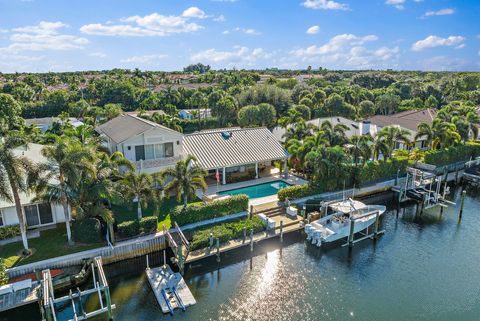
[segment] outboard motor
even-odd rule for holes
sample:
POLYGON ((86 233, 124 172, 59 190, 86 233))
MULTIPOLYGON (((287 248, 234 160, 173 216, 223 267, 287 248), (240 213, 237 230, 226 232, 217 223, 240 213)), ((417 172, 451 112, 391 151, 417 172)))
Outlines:
POLYGON ((304 230, 307 236, 307 240, 310 240, 313 232, 313 226, 310 224, 306 224, 304 230))
POLYGON ((320 242, 321 244, 321 239, 322 235, 321 231, 317 230, 316 229, 313 233, 312 240, 312 244, 314 245, 319 243, 320 242))

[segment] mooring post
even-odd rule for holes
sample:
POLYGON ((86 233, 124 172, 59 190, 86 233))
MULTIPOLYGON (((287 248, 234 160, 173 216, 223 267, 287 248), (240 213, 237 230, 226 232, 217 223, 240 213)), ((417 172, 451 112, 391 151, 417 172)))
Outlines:
POLYGON ((280 223, 280 241, 283 242, 283 220, 281 220, 280 223))
POLYGON ((376 239, 378 234, 379 220, 380 214, 379 216, 379 211, 376 212, 376 213, 374 229, 374 239, 376 239))
POLYGON ((461 200, 461 204, 459 214, 459 218, 458 216, 459 221, 461 221, 463 212, 465 198, 466 194, 466 190, 464 190, 462 191, 461 200))
POLYGON ((216 250, 217 262, 220 262, 220 243, 219 238, 216 238, 216 250))
POLYGON ((166 258, 166 252, 167 251, 163 250, 163 265, 166 266, 167 265, 166 258))
POLYGON ((213 234, 211 231, 209 238, 209 248, 210 250, 213 246, 214 241, 213 234))
POLYGON ((350 222, 350 230, 348 238, 348 245, 350 248, 353 247, 354 241, 354 232, 355 220, 351 219, 350 222))
POLYGON ((247 230, 245 226, 243 229, 243 243, 247 242, 246 241, 247 234, 247 230))
POLYGON ((147 253, 146 258, 146 268, 149 269, 149 257, 147 253))
POLYGON ((108 314, 108 318, 110 321, 113 320, 112 309, 111 305, 111 301, 109 288, 107 285, 104 289, 104 291, 106 299, 107 308, 108 314))
POLYGON ((250 229, 250 247, 252 253, 253 251, 253 245, 254 247, 253 242, 253 229, 254 228, 250 229))
POLYGON ((253 205, 250 205, 249 218, 250 220, 253 216, 253 205))
POLYGON ((442 217, 444 208, 443 206, 440 206, 440 217, 442 217))

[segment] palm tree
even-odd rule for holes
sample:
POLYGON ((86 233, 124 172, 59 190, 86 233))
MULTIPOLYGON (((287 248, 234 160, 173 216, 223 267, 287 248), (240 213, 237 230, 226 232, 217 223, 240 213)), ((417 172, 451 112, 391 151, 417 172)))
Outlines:
POLYGON ((188 155, 186 159, 178 162, 174 168, 170 168, 165 170, 160 174, 163 179, 171 178, 171 180, 165 187, 165 194, 174 191, 177 197, 177 201, 179 201, 183 198, 184 207, 187 205, 189 197, 193 196, 198 188, 199 188, 205 193, 207 189, 207 185, 205 179, 207 172, 195 163, 197 160, 194 156, 188 155))
POLYGON ((387 147, 387 153, 384 155, 390 158, 397 142, 401 142, 407 145, 410 143, 409 137, 411 133, 407 130, 396 126, 387 126, 382 128, 378 134, 378 136, 384 140, 387 147))
POLYGON ((372 157, 374 160, 378 160, 381 154, 382 155, 387 155, 388 151, 388 147, 383 138, 377 135, 373 138, 372 145, 372 150, 373 154, 372 157))
POLYGON ((27 193, 38 175, 37 166, 23 156, 16 155, 14 149, 27 143, 19 136, 7 136, 0 139, 0 199, 14 203, 19 223, 24 250, 28 252, 28 240, 26 234, 26 217, 20 199, 20 193, 27 193))
POLYGON ((75 140, 67 137, 57 137, 53 145, 47 146, 42 149, 42 155, 48 160, 43 168, 44 176, 41 184, 37 187, 38 191, 37 198, 54 202, 60 203, 64 210, 67 233, 67 237, 69 244, 73 244, 70 225, 71 221, 70 204, 74 204, 78 194, 77 187, 84 171, 91 171, 91 151, 75 140), (51 184, 52 180, 58 182, 58 184, 51 184))
POLYGON ((429 123, 423 122, 417 126, 417 132, 414 138, 416 142, 417 141, 420 141, 418 140, 423 139, 428 147, 434 149, 436 148, 435 143, 435 132, 433 128, 429 123))
POLYGON ((346 132, 349 128, 345 125, 340 123, 335 125, 333 125, 330 121, 326 120, 326 121, 322 122, 319 129, 324 133, 324 136, 328 142, 328 145, 331 147, 338 145, 343 145, 348 140, 347 137, 346 132))
POLYGON ((123 179, 119 181, 120 186, 120 190, 123 196, 124 201, 128 204, 131 204, 132 200, 136 200, 137 204, 137 215, 138 219, 142 219, 142 207, 145 208, 147 207, 149 202, 155 201, 155 195, 154 190, 153 179, 151 175, 146 173, 142 173, 128 172, 123 179))
POLYGON ((371 135, 353 135, 350 140, 350 144, 346 145, 347 149, 353 157, 354 163, 356 167, 361 158, 365 163, 370 158, 372 151, 370 144, 372 140, 371 135))

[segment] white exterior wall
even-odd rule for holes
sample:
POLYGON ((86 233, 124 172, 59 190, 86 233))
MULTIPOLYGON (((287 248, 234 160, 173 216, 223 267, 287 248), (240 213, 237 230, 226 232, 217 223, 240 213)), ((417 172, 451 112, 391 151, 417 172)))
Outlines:
MULTIPOLYGON (((8 225, 12 225, 19 224, 15 206, 8 207, 2 208, 0 210, 2 214, 4 226, 8 225)), ((49 224, 43 225, 50 225, 58 223, 62 223, 65 222, 65 217, 64 213, 63 206, 56 204, 50 204, 52 212, 53 222, 49 224)), ((34 203, 28 204, 21 204, 24 206, 33 205, 34 203)))

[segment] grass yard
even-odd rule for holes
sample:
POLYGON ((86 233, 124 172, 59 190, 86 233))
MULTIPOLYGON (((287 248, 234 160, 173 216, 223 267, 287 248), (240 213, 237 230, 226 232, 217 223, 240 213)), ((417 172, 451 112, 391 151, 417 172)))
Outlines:
MULTIPOLYGON (((161 204, 159 213, 157 213, 152 205, 149 205, 148 208, 142 210, 142 214, 144 217, 147 216, 158 215, 158 231, 162 230, 164 225, 168 230, 173 223, 171 220, 170 214, 175 207, 182 204, 178 202, 174 196, 170 198, 165 198, 161 204)), ((137 204, 135 201, 130 208, 125 205, 112 205, 112 210, 116 219, 118 223, 137 219, 137 204)), ((200 200, 197 198, 196 202, 200 200)))
POLYGON ((42 231, 40 237, 38 238, 29 239, 29 246, 34 252, 32 255, 26 258, 22 258, 18 256, 23 247, 22 242, 10 243, 0 247, 0 254, 3 259, 4 257, 7 268, 15 266, 22 265, 38 261, 60 256, 78 252, 104 246, 104 244, 93 244, 68 246, 67 243, 66 229, 64 224, 59 224, 56 228, 48 230, 42 231))

